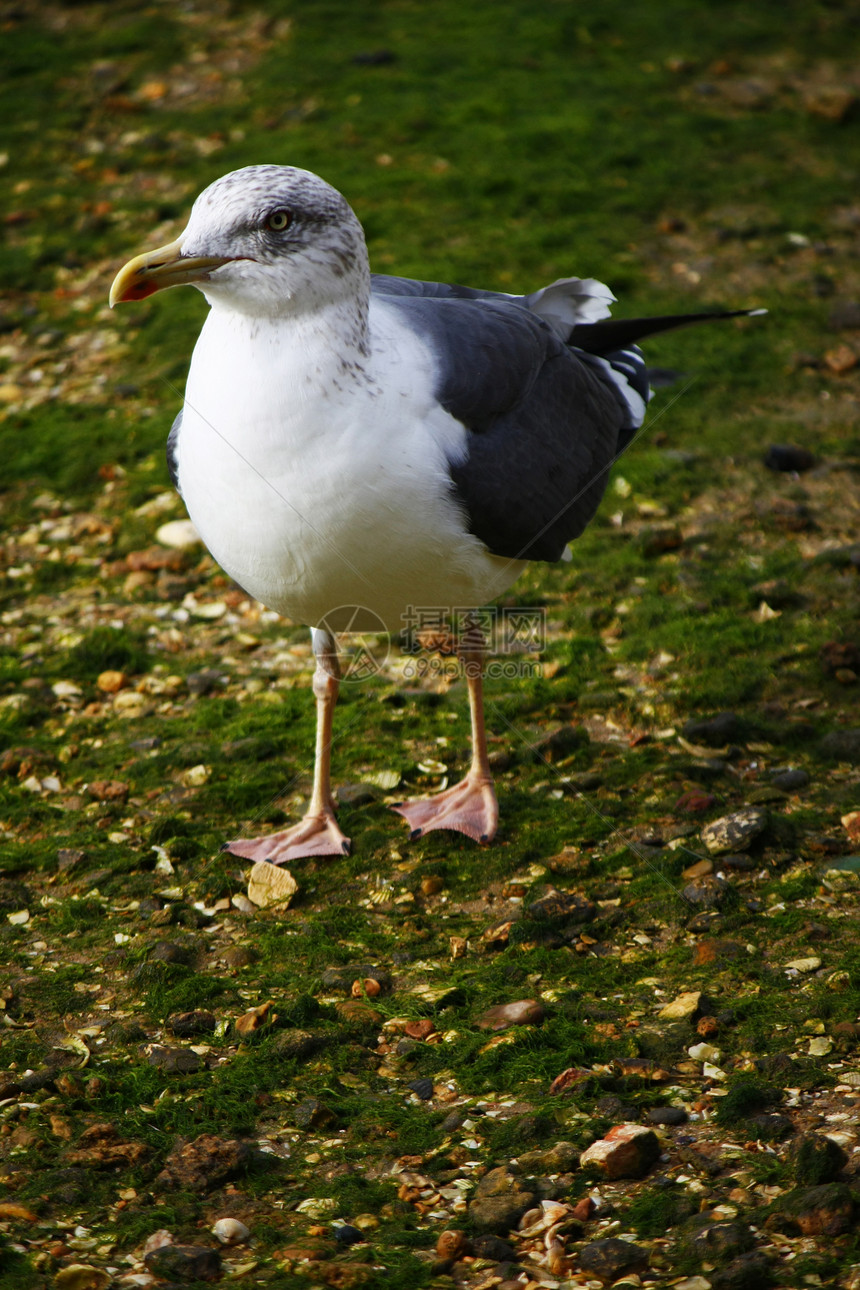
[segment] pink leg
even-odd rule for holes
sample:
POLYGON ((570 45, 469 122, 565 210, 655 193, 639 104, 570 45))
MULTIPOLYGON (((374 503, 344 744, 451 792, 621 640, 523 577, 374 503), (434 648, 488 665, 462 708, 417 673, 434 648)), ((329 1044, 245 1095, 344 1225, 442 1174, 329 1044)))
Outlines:
POLYGON ((340 670, 334 639, 326 632, 315 630, 312 634, 316 665, 313 681, 313 688, 317 704, 317 724, 313 791, 306 815, 300 823, 286 830, 251 839, 230 841, 222 848, 237 856, 253 861, 269 861, 274 864, 282 864, 304 857, 349 854, 350 842, 337 825, 330 781, 330 756, 332 736, 333 715, 339 687, 340 670))
POLYGON ((465 633, 460 652, 465 667, 470 707, 472 738, 472 761, 468 774, 460 783, 430 798, 399 804, 392 808, 405 817, 411 828, 411 841, 434 829, 448 829, 458 831, 480 842, 489 842, 494 837, 498 822, 498 807, 488 760, 483 708, 483 690, 482 681, 484 641, 477 629, 472 627, 465 633))

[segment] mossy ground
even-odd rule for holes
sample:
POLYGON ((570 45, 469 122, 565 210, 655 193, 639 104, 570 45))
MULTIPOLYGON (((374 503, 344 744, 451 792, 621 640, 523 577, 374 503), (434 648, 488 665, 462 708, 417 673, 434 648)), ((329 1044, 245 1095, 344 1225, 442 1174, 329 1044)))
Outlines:
MULTIPOLYGON (((856 877, 827 870, 854 850, 840 818, 860 806, 856 761, 825 740, 856 718, 859 350, 838 309, 860 298, 856 253, 858 156, 857 15, 851 4, 525 3, 166 3, 10 7, 0 41, 5 304, 0 309, 0 445, 5 578, 0 588, 0 948, 6 1017, 0 1061, 12 1085, 29 1070, 55 1072, 45 1087, 11 1094, 0 1109, 4 1286, 41 1287, 68 1261, 117 1268, 157 1227, 194 1242, 221 1212, 243 1216, 254 1235, 252 1281, 307 1286, 301 1242, 321 1242, 320 1284, 452 1284, 430 1253, 443 1226, 470 1226, 449 1195, 418 1202, 395 1170, 410 1170, 442 1189, 560 1138, 583 1149, 609 1127, 668 1100, 691 1108, 690 1147, 666 1132, 658 1177, 604 1187, 617 1231, 649 1242, 658 1280, 693 1268, 676 1232, 694 1209, 730 1202, 754 1224, 793 1170, 751 1117, 784 1108, 798 1127, 853 1132, 860 969, 856 877), (112 316, 104 304, 112 273, 131 254, 176 233, 195 194, 221 172, 259 160, 309 166, 345 191, 365 225, 376 269, 517 292, 574 272, 608 281, 624 315, 766 305, 768 317, 676 333, 649 344, 649 361, 677 375, 655 398, 645 434, 617 467, 600 513, 565 566, 530 568, 505 603, 545 610, 548 640, 528 674, 489 681, 487 710, 504 823, 491 848, 439 833, 411 845, 374 776, 400 776, 396 797, 430 790, 466 764, 469 730, 464 685, 405 679, 396 652, 371 681, 344 686, 336 720, 336 782, 364 787, 340 808, 353 856, 295 866, 301 895, 285 913, 243 913, 246 872, 219 847, 226 838, 295 818, 309 790, 313 719, 307 632, 262 613, 199 552, 158 561, 155 528, 183 512, 170 495, 162 451, 205 305, 194 292, 171 292, 112 316), (702 824, 757 802, 771 819, 717 907, 690 905, 683 871, 703 855, 702 824), (243 1175, 208 1196, 155 1181, 178 1138, 248 1138, 259 1148, 243 1175), (718 1021, 722 1080, 688 1057, 696 1027, 657 1018, 660 1005, 690 989, 706 992, 718 1021), (195 1072, 171 1073, 149 1060, 170 1016, 195 1008, 215 1015, 195 1072), (146 1155, 130 1165, 69 1165, 83 1133, 106 1121, 146 1155), (598 909, 578 930, 521 913, 550 886, 582 892, 598 909), (350 1004, 325 971, 366 963, 389 973, 381 994, 350 1004), (539 997, 545 1020, 494 1034, 477 1025, 488 1006, 539 997), (761 461, 769 443, 801 443, 819 464, 799 477, 768 472, 761 461), (680 735, 686 721, 733 710, 734 734, 715 750, 680 735), (370 1243, 337 1255, 329 1223, 371 1213, 370 1243), (296 1105, 314 1097, 333 1118, 323 1126, 296 1123, 296 1105), (771 786, 773 771, 804 768, 810 784, 790 792, 771 786), (242 1035, 235 1020, 270 999, 269 1019, 242 1035), (567 1067, 587 1072, 566 1094, 549 1094, 550 1083, 567 1067), (432 1040, 403 1040, 405 1021, 432 1021, 432 1040), (129 679, 115 696, 98 686, 106 669, 129 679), (311 1215, 296 1208, 311 1197, 332 1202, 311 1215), (442 1126, 459 1105, 472 1127, 442 1126)), ((852 1233, 769 1248, 778 1284, 839 1275, 858 1258, 852 1233)), ((562 1200, 586 1196, 594 1181, 577 1172, 558 1184, 562 1200)), ((481 1262, 455 1275, 480 1282, 481 1262)))

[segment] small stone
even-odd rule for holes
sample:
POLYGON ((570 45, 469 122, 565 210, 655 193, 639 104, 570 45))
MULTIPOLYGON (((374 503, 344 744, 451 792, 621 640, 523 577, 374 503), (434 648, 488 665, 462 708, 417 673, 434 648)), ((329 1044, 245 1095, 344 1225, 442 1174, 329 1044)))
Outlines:
POLYGON ((486 1234, 476 1237, 472 1243, 472 1252, 476 1258, 494 1261, 498 1263, 504 1263, 513 1262, 517 1256, 511 1245, 496 1235, 486 1234))
POLYGON ((167 1021, 167 1028, 178 1038, 190 1038, 196 1036, 213 1034, 216 1028, 217 1022, 214 1014, 207 1010, 200 1009, 172 1014, 167 1021))
POLYGON ((818 746, 820 754, 827 759, 843 762, 851 766, 860 764, 860 728, 848 728, 834 731, 822 738, 818 746))
POLYGON ((779 1199, 779 1213, 793 1226, 798 1227, 804 1236, 837 1236, 849 1230, 853 1225, 855 1206, 851 1192, 845 1184, 832 1182, 807 1189, 790 1192, 779 1199))
POLYGON ((714 821, 704 827, 701 834, 702 840, 709 852, 716 855, 737 850, 744 851, 766 829, 769 817, 767 811, 761 808, 749 807, 714 821))
POLYGON ((191 521, 179 519, 167 522, 158 528, 155 535, 158 542, 172 549, 179 550, 189 549, 202 544, 200 537, 191 521))
POLYGON ((677 1126, 687 1123, 689 1117, 687 1112, 684 1108, 668 1106, 669 1107, 655 1107, 648 1111, 646 1117, 650 1123, 660 1126, 677 1126))
POLYGON ((709 747, 718 747, 726 745, 739 737, 741 730, 741 721, 734 712, 723 712, 710 719, 694 719, 687 722, 682 729, 683 738, 693 743, 703 744, 709 747))
POLYGON ((747 1126, 757 1137, 764 1141, 778 1141, 794 1133, 794 1125, 789 1117, 776 1113, 766 1112, 748 1117, 747 1126))
POLYGON ((472 1246, 464 1232, 456 1229, 450 1229, 442 1232, 437 1240, 436 1251, 439 1258, 454 1262, 472 1253, 472 1246))
POLYGON ((433 1097, 434 1089, 433 1081, 428 1078, 421 1078, 410 1082, 407 1086, 421 1100, 429 1100, 433 1097))
POLYGON ((682 993, 661 1008, 658 1014, 659 1019, 666 1020, 681 1020, 694 1017, 699 1010, 702 994, 699 990, 682 993))
POLYGON ((532 1207, 535 1201, 534 1193, 526 1189, 523 1180, 514 1174, 504 1165, 490 1170, 479 1182, 468 1207, 469 1217, 476 1227, 482 1230, 498 1233, 507 1231, 514 1227, 525 1212, 532 1207))
POLYGON ((249 900, 255 905, 262 908, 276 906, 285 910, 298 890, 298 884, 288 869, 264 861, 255 863, 249 877, 247 895, 249 900))
POLYGON ((789 769, 775 773, 771 777, 771 783, 780 790, 787 792, 794 792, 806 787, 810 782, 810 776, 806 770, 799 769, 789 769))
POLYGON ((570 1067, 561 1072, 552 1082, 549 1089, 550 1095, 557 1095, 566 1091, 571 1090, 593 1078, 593 1072, 588 1068, 582 1068, 570 1067))
POLYGON ((149 956, 149 961, 157 961, 172 964, 188 965, 192 962, 194 955, 193 949, 188 945, 169 941, 158 941, 152 949, 149 956))
POLYGON ((527 999, 507 1004, 494 1006, 485 1011, 475 1024, 480 1028, 497 1032, 515 1025, 536 1025, 544 1019, 544 1009, 537 1000, 527 999))
POLYGON ((594 1143, 583 1152, 580 1158, 580 1167, 595 1172, 610 1180, 624 1177, 642 1178, 660 1156, 660 1144, 653 1130, 634 1124, 622 1124, 611 1129, 604 1138, 594 1143))
POLYGON ((828 324, 833 330, 854 329, 860 328, 860 302, 847 300, 836 303, 831 310, 828 319, 828 324))
POLYGON ((578 1201, 573 1207, 571 1217, 578 1222, 586 1222, 591 1220, 597 1212, 597 1206, 594 1200, 591 1196, 586 1196, 578 1201))
POLYGON ((792 1146, 790 1156, 796 1181, 801 1185, 816 1186, 834 1181, 848 1162, 848 1155, 842 1147, 830 1137, 814 1133, 806 1133, 799 1137, 792 1146))
POLYGON ((526 911, 529 917, 536 920, 577 924, 593 921, 598 910, 593 902, 584 897, 572 892, 560 892, 556 891, 530 904, 526 911))
POLYGON ((336 1241, 342 1245, 348 1247, 365 1241, 366 1239, 362 1231, 353 1225, 344 1223, 337 1226, 333 1229, 333 1234, 336 1241))
POLYGON ((84 1264, 72 1264, 58 1270, 54 1278, 54 1286, 59 1290, 105 1290, 111 1284, 111 1277, 103 1270, 84 1264))
POLYGON ((856 367, 860 359, 854 350, 846 344, 842 344, 824 353, 824 361, 827 367, 836 375, 842 375, 852 370, 856 367))
POLYGON ((126 674, 121 671, 113 670, 108 669, 100 673, 96 681, 96 685, 98 689, 105 693, 113 694, 128 687, 131 683, 126 674))
POLYGON ((549 1148, 525 1152, 518 1157, 519 1167, 529 1174, 549 1175, 572 1172, 578 1165, 580 1153, 573 1143, 561 1141, 549 1148))
POLYGON ((745 1252, 754 1244, 754 1236, 749 1227, 739 1222, 714 1222, 709 1215, 699 1215, 689 1223, 693 1231, 688 1240, 689 1247, 701 1259, 710 1261, 745 1252))
POLYGON ((328 1128, 336 1123, 336 1115, 318 1099, 311 1097, 304 1100, 297 1105, 293 1114, 294 1121, 298 1127, 305 1130, 323 1128, 328 1128))
POLYGON ((694 880, 712 874, 714 870, 714 861, 710 859, 702 859, 682 870, 682 877, 688 880, 694 880))
POLYGON ((691 905, 699 906, 706 910, 713 910, 721 908, 733 891, 731 884, 719 876, 711 875, 696 880, 688 884, 683 888, 682 895, 691 905))
POLYGON ((230 1247, 245 1244, 250 1236, 250 1231, 244 1223, 232 1217, 219 1218, 213 1225, 212 1232, 222 1245, 230 1247))
POLYGON ((403 1027, 404 1034, 411 1038, 418 1040, 423 1040, 429 1035, 435 1033, 435 1023, 429 1018, 422 1018, 416 1020, 407 1022, 403 1027))
POLYGON ((747 951, 742 944, 730 940, 712 939, 700 940, 693 949, 693 966, 707 966, 716 963, 737 961, 747 956, 747 951))
POLYGON ((764 458, 764 463, 767 468, 776 472, 801 473, 809 470, 815 465, 815 457, 809 450, 801 446, 789 444, 790 445, 772 445, 768 448, 764 458))
POLYGON ((803 974, 807 974, 818 970, 822 966, 822 961, 817 955, 789 960, 785 965, 786 969, 790 969, 803 974))
MULTIPOLYGON (((760 1250, 752 1250, 738 1256, 709 1274, 711 1290, 760 1290, 773 1282, 771 1262, 766 1253, 760 1250)), ((673 1290, 681 1290, 678 1285, 673 1290)))
POLYGON ((429 875, 421 879, 420 887, 422 894, 426 896, 432 896, 437 894, 444 889, 444 880, 437 875, 429 875))
POLYGON ((147 1047, 147 1061, 150 1066, 156 1067, 167 1073, 194 1073, 200 1070, 204 1065, 204 1060, 190 1049, 169 1047, 157 1044, 152 1044, 147 1047))
POLYGON ((213 1135, 204 1134, 189 1143, 181 1143, 166 1158, 164 1168, 155 1180, 159 1187, 204 1193, 214 1189, 235 1176, 245 1168, 251 1156, 251 1148, 245 1143, 235 1140, 218 1138, 213 1135))
POLYGON ((88 796, 97 801, 122 803, 127 799, 129 792, 129 783, 113 780, 109 781, 99 780, 88 783, 86 789, 88 796))
POLYGON ((207 1247, 188 1245, 166 1245, 152 1251, 145 1256, 144 1262, 148 1270, 158 1276, 168 1280, 193 1281, 197 1280, 212 1281, 220 1278, 222 1269, 220 1256, 216 1250, 207 1247))
POLYGON ((630 1242, 617 1238, 607 1238, 587 1245, 580 1251, 579 1260, 581 1268, 587 1273, 592 1274, 605 1284, 617 1281, 622 1275, 644 1271, 648 1265, 648 1255, 646 1251, 630 1242))
POLYGON ((338 991, 349 994, 355 979, 362 979, 373 978, 385 991, 391 987, 391 976, 386 970, 369 963, 358 963, 340 967, 331 967, 324 970, 321 977, 321 985, 325 991, 338 991))

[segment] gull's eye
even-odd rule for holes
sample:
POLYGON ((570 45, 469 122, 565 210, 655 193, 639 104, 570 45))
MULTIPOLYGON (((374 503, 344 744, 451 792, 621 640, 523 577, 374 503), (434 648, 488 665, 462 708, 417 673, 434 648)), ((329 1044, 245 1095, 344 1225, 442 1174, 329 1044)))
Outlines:
POLYGON ((290 225, 292 221, 292 213, 285 209, 279 209, 272 212, 266 219, 266 226, 271 230, 277 232, 281 232, 287 229, 290 225))

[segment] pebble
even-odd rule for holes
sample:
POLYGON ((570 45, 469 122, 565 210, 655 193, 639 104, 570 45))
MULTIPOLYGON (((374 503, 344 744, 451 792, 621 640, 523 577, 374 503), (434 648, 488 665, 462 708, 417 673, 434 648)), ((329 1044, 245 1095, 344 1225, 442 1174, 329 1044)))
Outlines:
POLYGON ((774 772, 771 777, 771 783, 776 787, 786 792, 797 791, 807 786, 810 782, 810 776, 808 772, 802 769, 790 769, 774 772))
POLYGON ((860 728, 848 728, 834 731, 822 738, 818 746, 820 754, 826 758, 845 762, 850 765, 860 765, 860 728))
POLYGON ((167 1280, 177 1279, 182 1281, 203 1280, 208 1281, 218 1279, 222 1272, 220 1256, 217 1251, 208 1247, 191 1245, 165 1245, 149 1252, 143 1259, 148 1270, 167 1280))
POLYGON ((285 910, 298 889, 298 884, 290 872, 286 868, 265 862, 256 862, 252 868, 248 883, 247 897, 256 906, 263 908, 276 905, 285 910))
POLYGON ((801 446, 792 444, 770 445, 764 456, 764 465, 769 469, 776 472, 801 473, 808 471, 815 465, 815 457, 809 450, 801 446))
POLYGON ((693 1017, 700 1009, 700 1001, 703 994, 699 991, 682 992, 675 999, 663 1006, 658 1014, 659 1019, 666 1020, 680 1020, 693 1017))
POLYGON ((485 1011, 475 1024, 481 1029, 499 1031, 515 1025, 535 1025, 544 1019, 544 1009, 536 999, 527 999, 506 1004, 494 1006, 485 1011))
POLYGON ((583 1152, 580 1158, 580 1167, 592 1171, 610 1179, 643 1177, 659 1157, 661 1148, 658 1139, 652 1130, 637 1124, 620 1124, 611 1129, 604 1138, 594 1143, 583 1152))
POLYGON ((562 892, 554 891, 527 906, 527 914, 532 919, 576 924, 593 921, 597 913, 597 908, 593 902, 584 897, 572 892, 562 892))
POLYGON ((778 1198, 777 1211, 780 1218, 791 1227, 797 1227, 804 1236, 837 1236, 853 1227, 855 1204, 851 1191, 845 1184, 832 1182, 806 1189, 796 1189, 778 1198))
POLYGON ((505 1165, 490 1170, 479 1182, 468 1207, 469 1218, 479 1230, 497 1233, 508 1231, 516 1225, 524 1213, 535 1205, 535 1194, 526 1188, 524 1181, 505 1165))
POLYGON ((688 884, 683 888, 682 895, 690 904, 701 906, 708 910, 721 908, 734 890, 725 879, 712 875, 700 878, 688 884))
POLYGON ((104 1271, 88 1265, 80 1264, 71 1264, 59 1270, 54 1277, 54 1284, 57 1290, 105 1290, 111 1284, 111 1277, 104 1271))
POLYGON ((200 1070, 205 1064, 201 1056, 189 1049, 168 1047, 163 1045, 153 1044, 147 1047, 147 1063, 167 1073, 194 1073, 200 1070))
POLYGON ((737 851, 744 851, 766 829, 769 817, 765 808, 748 807, 721 818, 708 824, 702 829, 701 838, 709 852, 716 855, 737 851))
POLYGON ((293 1115, 294 1120, 297 1126, 302 1129, 323 1128, 331 1127, 336 1121, 336 1115, 317 1098, 311 1097, 305 1099, 296 1106, 293 1115))
POLYGON ((167 1027, 177 1038, 187 1038, 214 1033, 217 1023, 215 1015, 208 1010, 200 1009, 172 1014, 167 1020, 167 1027))
POLYGON ((422 1078, 409 1082, 408 1087, 420 1100, 430 1100, 433 1096, 434 1088, 433 1081, 428 1078, 422 1078))
POLYGON ((615 1282, 624 1274, 644 1271, 648 1265, 648 1255, 645 1250, 628 1241, 617 1238, 608 1238, 588 1244, 580 1251, 579 1260, 583 1271, 592 1274, 605 1284, 615 1282))
POLYGON ((241 1172, 246 1166, 251 1157, 251 1148, 247 1143, 232 1139, 222 1139, 210 1134, 204 1134, 190 1142, 178 1145, 166 1158, 164 1167, 155 1180, 159 1188, 205 1193, 218 1187, 241 1172))
POLYGON ((333 1228, 333 1234, 336 1241, 342 1245, 348 1247, 365 1241, 366 1238, 363 1232, 356 1227, 350 1224, 339 1224, 333 1228))
POLYGON ((179 519, 167 522, 157 529, 155 535, 158 542, 172 549, 180 550, 192 548, 202 544, 200 537, 191 521, 179 519))
POLYGON ((687 1111, 682 1108, 669 1106, 667 1107, 655 1107, 647 1112, 646 1118, 650 1123, 660 1126, 677 1126, 687 1123, 689 1118, 687 1111))
POLYGON ((736 713, 725 711, 710 719, 692 719, 686 723, 682 729, 682 734, 685 739, 693 743, 703 744, 709 747, 717 747, 725 745, 738 738, 741 731, 741 723, 736 713))
POLYGON ((454 1262, 472 1253, 472 1245, 464 1232, 456 1229, 450 1229, 442 1232, 437 1240, 436 1251, 439 1258, 454 1262))
POLYGON ((848 1162, 848 1155, 842 1147, 830 1137, 814 1133, 806 1133, 799 1137, 792 1145, 789 1158, 798 1184, 812 1186, 831 1182, 835 1180, 848 1162))

